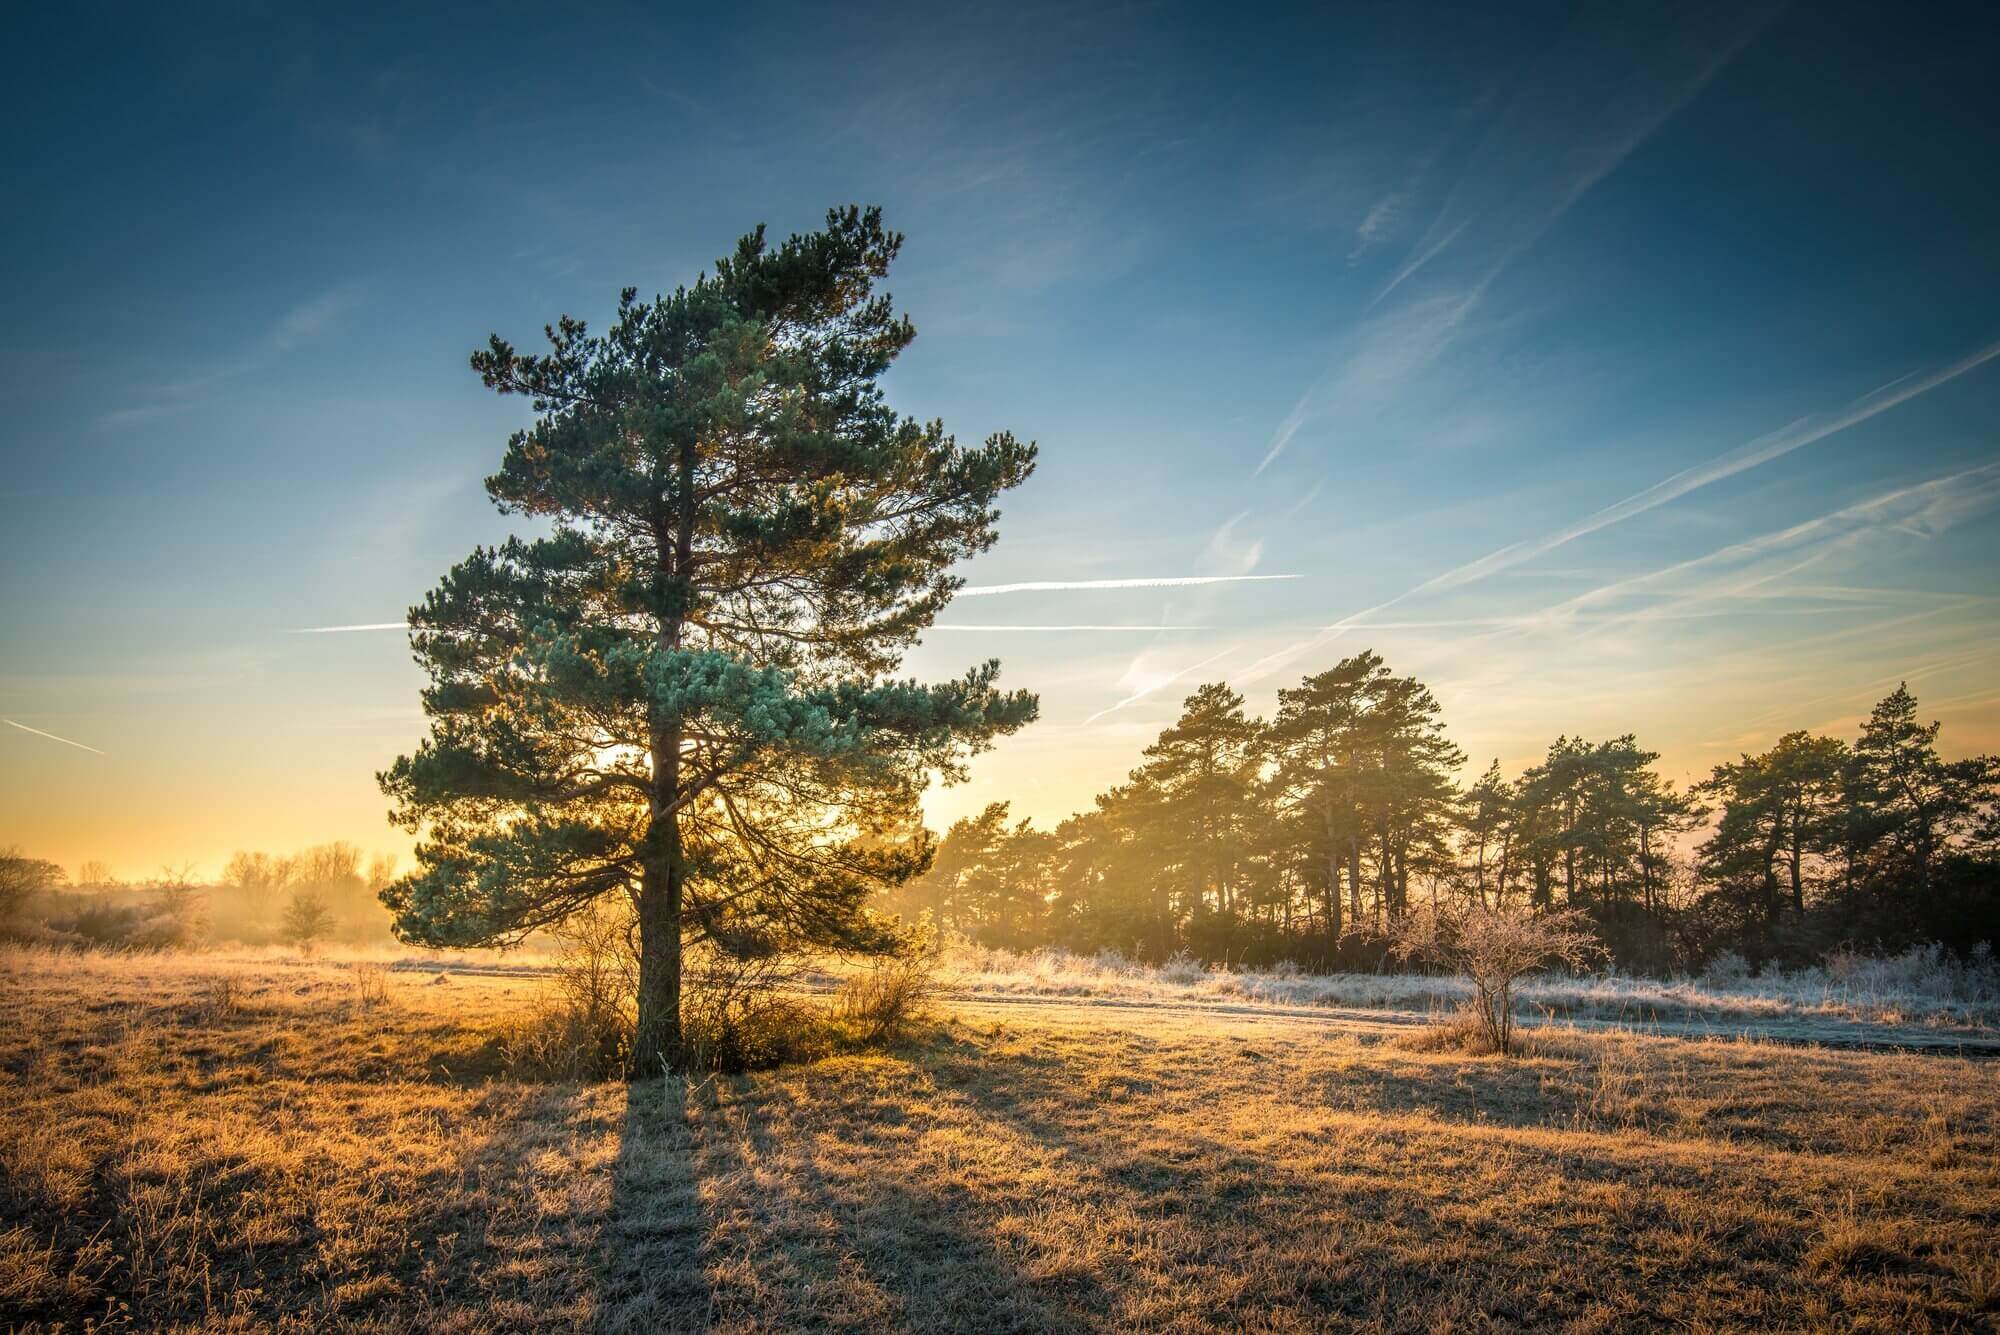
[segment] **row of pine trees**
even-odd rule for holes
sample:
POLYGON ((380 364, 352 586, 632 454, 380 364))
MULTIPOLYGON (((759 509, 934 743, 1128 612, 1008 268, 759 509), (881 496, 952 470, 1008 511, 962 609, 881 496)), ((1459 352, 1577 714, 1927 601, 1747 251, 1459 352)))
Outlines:
POLYGON ((1880 702, 1855 742, 1797 732, 1682 791, 1656 771, 1657 756, 1629 734, 1603 741, 1558 737, 1541 761, 1510 779, 1495 762, 1469 786, 1456 781, 1467 757, 1448 737, 1432 690, 1366 651, 1282 691, 1269 720, 1247 715, 1243 697, 1221 682, 1200 687, 1124 782, 1052 830, 1012 820, 1005 802, 950 827, 928 874, 899 891, 892 906, 985 944, 1019 950, 1048 945, 1159 960, 1178 954, 1251 965, 1287 959, 1319 967, 1372 967, 1384 957, 1386 927, 1415 904, 1444 900, 1587 911, 1620 966, 1651 971, 1692 967, 1721 949, 1793 965, 1840 945, 1893 949, 1931 939, 1962 949, 1992 936, 2000 916, 2000 757, 1946 761, 1906 687, 1880 702))

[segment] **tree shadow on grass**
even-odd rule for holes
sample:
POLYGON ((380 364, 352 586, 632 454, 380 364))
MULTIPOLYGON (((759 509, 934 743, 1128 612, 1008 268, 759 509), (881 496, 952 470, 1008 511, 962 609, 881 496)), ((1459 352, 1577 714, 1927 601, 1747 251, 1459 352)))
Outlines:
POLYGON ((1521 1304, 1531 1284, 1489 1284, 1465 1264, 1466 1246, 1439 1253, 1435 1243, 1450 1234, 1504 1259, 1516 1240, 1495 1223, 1470 1228, 1389 1163, 1352 1164, 1333 1176, 1302 1171, 1195 1125, 1148 1126, 1143 1077, 1128 1078, 1107 1107, 1064 1057, 946 1039, 899 1059, 860 1059, 771 1076, 717 1082, 690 1097, 678 1086, 636 1088, 628 1111, 600 1282, 599 1320, 606 1329, 899 1329, 989 1331, 1322 1325, 1390 1316, 1389 1302, 1413 1302, 1432 1315, 1521 1321, 1548 1314, 1521 1304))
POLYGON ((993 1231, 996 1220, 970 1193, 911 1162, 908 1147, 923 1132, 921 1096, 928 1083, 919 1064, 903 1060, 874 1058, 829 1062, 804 1070, 694 1084, 660 1080, 634 1086, 628 1103, 599 1263, 597 1325, 611 1331, 730 1329, 1044 1331, 1086 1330, 1104 1297, 1072 1276, 1038 1278, 1026 1272, 993 1231))
MULTIPOLYGON (((1537 1073, 1524 1067, 1359 1069, 1349 1089, 1324 1074, 1251 1067, 1256 1074, 1191 1083, 1170 1062, 1113 1050, 1084 1060, 1047 1044, 1001 1052, 988 1043, 939 1050, 930 1066, 940 1089, 1061 1160, 1064 1191, 1086 1211, 1153 1240, 1149 1256, 1123 1256, 1109 1247, 1100 1280, 1119 1295, 1119 1323, 1181 1326, 1386 1325, 1555 1323, 1654 1312, 1650 1287, 1666 1274, 1691 1287, 1709 1282, 1698 1256, 1643 1251, 1680 1225, 1652 1190, 1666 1186, 1687 1198, 1711 1185, 1698 1157, 1635 1160, 1608 1137, 1570 1141, 1557 1151, 1516 1131, 1538 1132, 1569 1111, 1569 1095, 1536 1100, 1537 1073), (1223 1106, 1236 1098, 1271 1113, 1268 1123, 1223 1106), (1284 1130, 1292 1106, 1302 1114, 1295 1134, 1284 1130)), ((1759 1274, 1783 1274, 1799 1239, 1773 1236, 1770 1256, 1749 1267, 1759 1274)))
MULTIPOLYGON (((658 1082, 635 1087, 626 1108, 597 1277, 596 1321, 608 1330, 781 1329, 1024 1331, 1112 1328, 1176 1329, 1475 1326, 1658 1320, 1657 1283, 1669 1278, 1699 1311, 1719 1258, 1691 1245, 1681 1213, 1716 1184, 1699 1155, 1632 1155, 1601 1131, 1550 1142, 1543 1131, 1563 1131, 1576 1094, 1540 1088, 1546 1071, 1503 1063, 1363 1063, 1349 1075, 1271 1061, 1268 1054, 1134 1040, 1130 1051, 957 1032, 894 1057, 851 1058, 694 1087, 658 1082)), ((1792 1284, 1804 1232, 1773 1220, 1756 1256, 1733 1258, 1728 1283, 1792 1284)))
POLYGON ((676 1080, 653 1080, 630 1085, 613 1168, 611 1200, 600 1240, 596 1293, 597 1326, 605 1330, 700 1329, 711 1323, 713 1313, 703 1255, 704 1220, 694 1163, 694 1129, 687 1119, 688 1085, 676 1080))
MULTIPOLYGON (((1650 1287, 1666 1275, 1692 1291, 1710 1282, 1700 1256, 1658 1251, 1658 1236, 1676 1225, 1646 1195, 1656 1185, 1697 1193, 1707 1180, 1698 1161, 1636 1164, 1606 1141, 1570 1142, 1552 1163, 1546 1146, 1509 1139, 1530 1117, 1475 1128, 1455 1090, 1488 1077, 1450 1067, 1357 1075, 1360 1120, 1347 1132, 1312 1119, 1289 1141, 1216 1107, 1214 1100, 1296 1092, 1306 1109, 1329 1107, 1323 1076, 1294 1072, 1265 1089, 1228 1079, 1192 1093, 1170 1061, 1094 1062, 1049 1046, 1010 1050, 960 1036, 893 1057, 849 1058, 754 1077, 635 1085, 624 1104, 590 1307, 599 1328, 614 1330, 734 1329, 1039 1331, 1081 1329, 1553 1323, 1658 1317, 1650 1287)), ((1795 1243, 1780 1230, 1743 1274, 1786 1283, 1795 1243)), ((1499 1102, 1515 1103, 1527 1071, 1495 1066, 1499 1102)))
MULTIPOLYGON (((1233 1141, 1192 1118, 1156 1114, 1158 1082, 1130 1070, 1095 1088, 1079 1080, 1075 1067, 1058 1054, 984 1051, 972 1047, 941 1053, 936 1078, 991 1122, 1059 1157, 1066 1191, 1092 1219, 1118 1221, 1098 1261, 1103 1285, 1117 1294, 1111 1323, 1176 1328, 1317 1328, 1378 1319, 1396 1325, 1399 1306, 1422 1307, 1442 1317, 1528 1318, 1501 1294, 1478 1295, 1479 1286, 1452 1257, 1429 1254, 1424 1243, 1450 1232, 1449 1204, 1432 1200, 1386 1165, 1377 1170, 1349 1164, 1340 1173, 1317 1176, 1233 1141)), ((1486 1238, 1502 1252, 1504 1237, 1486 1238)))

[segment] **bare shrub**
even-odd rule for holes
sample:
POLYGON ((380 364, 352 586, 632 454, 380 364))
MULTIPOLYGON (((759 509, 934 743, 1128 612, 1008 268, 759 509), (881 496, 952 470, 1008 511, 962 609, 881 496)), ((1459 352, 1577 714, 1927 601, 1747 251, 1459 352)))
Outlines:
POLYGON ((600 901, 573 915, 552 933, 559 944, 555 973, 557 987, 568 1005, 590 1019, 594 1027, 609 1029, 632 1017, 638 985, 638 961, 632 938, 634 926, 629 910, 600 901))
POLYGON ((388 971, 383 965, 368 963, 357 963, 351 967, 357 1003, 364 1012, 388 1004, 388 971))
POLYGON ((1754 972, 1743 955, 1733 950, 1722 950, 1708 961, 1701 976, 1701 981, 1708 986, 1718 988, 1728 988, 1741 983, 1752 976, 1754 972))
POLYGON ((939 989, 935 956, 923 951, 909 955, 879 959, 866 971, 847 980, 835 995, 835 1017, 849 1028, 856 1040, 867 1046, 900 1040, 931 1017, 939 989))
POLYGON ((1428 962, 1448 968, 1470 982, 1476 994, 1474 1008, 1494 1047, 1503 1057, 1513 1053, 1513 988, 1520 977, 1554 964, 1580 966, 1602 953, 1581 912, 1574 910, 1538 914, 1517 910, 1470 905, 1422 910, 1397 922, 1392 937, 1392 949, 1399 958, 1428 962))
POLYGON ((683 1005, 684 1069, 691 1071, 735 1073, 814 1061, 831 1054, 834 1047, 823 1010, 794 997, 750 991, 731 1006, 683 1005))
POLYGON ((630 938, 630 914, 599 902, 575 914, 553 933, 560 946, 549 996, 525 1018, 506 1029, 499 1046, 507 1069, 517 1077, 569 1081, 619 1078, 629 1069, 632 1037, 636 1017, 637 965, 630 938))
POLYGON ((241 1008, 240 989, 236 977, 228 973, 218 973, 202 979, 200 993, 192 1010, 193 1018, 204 1023, 216 1023, 236 1014, 241 1008))
POLYGON ((18 847, 0 848, 0 933, 15 934, 30 902, 37 895, 60 885, 66 879, 61 867, 50 861, 26 857, 18 847))
POLYGON ((616 1078, 624 1074, 628 1033, 608 1031, 596 1023, 591 1016, 559 1002, 540 1006, 502 1031, 498 1046, 503 1065, 508 1074, 516 1079, 575 1082, 616 1078))
POLYGON ((683 1067, 693 1071, 730 1072, 768 1068, 823 1056, 831 1048, 823 1011, 784 991, 804 967, 799 960, 778 955, 743 959, 700 948, 691 957, 682 999, 683 1067))
POLYGON ((163 949, 186 949, 199 946, 208 935, 207 905, 200 886, 195 882, 193 864, 163 867, 159 878, 153 885, 152 913, 140 940, 134 943, 146 948, 163 949))
POLYGON ((1896 955, 1871 956, 1843 946, 1825 956, 1825 973, 1829 981, 1846 992, 1880 998, 1905 998, 1988 1004, 2000 999, 2000 974, 1990 946, 1981 942, 1966 959, 1958 959, 1936 942, 1915 945, 1896 955))

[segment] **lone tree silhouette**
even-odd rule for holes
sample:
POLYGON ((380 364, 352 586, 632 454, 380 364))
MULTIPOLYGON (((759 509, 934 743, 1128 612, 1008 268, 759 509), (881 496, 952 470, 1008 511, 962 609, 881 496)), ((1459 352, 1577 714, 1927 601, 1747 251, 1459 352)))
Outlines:
POLYGON ((549 522, 550 535, 475 550, 410 615, 413 651, 428 673, 429 738, 379 777, 401 825, 420 834, 417 870, 382 891, 404 940, 456 947, 516 940, 612 894, 629 893, 637 914, 640 961, 634 1073, 653 1074, 683 1060, 680 1007, 684 947, 699 942, 739 959, 805 949, 887 954, 902 938, 865 908, 871 893, 921 872, 933 853, 916 806, 929 772, 958 778, 968 757, 1036 716, 1035 697, 996 689, 997 660, 940 686, 885 679, 961 584, 949 567, 995 541, 996 497, 1032 471, 1036 448, 1001 432, 975 449, 887 407, 876 382, 916 333, 875 288, 902 245, 873 208, 830 211, 825 229, 768 246, 761 225, 694 285, 644 304, 627 288, 609 333, 595 336, 567 315, 547 331, 549 352, 523 355, 496 335, 471 361, 489 388, 532 399, 536 422, 513 436, 488 492, 502 510, 549 522))

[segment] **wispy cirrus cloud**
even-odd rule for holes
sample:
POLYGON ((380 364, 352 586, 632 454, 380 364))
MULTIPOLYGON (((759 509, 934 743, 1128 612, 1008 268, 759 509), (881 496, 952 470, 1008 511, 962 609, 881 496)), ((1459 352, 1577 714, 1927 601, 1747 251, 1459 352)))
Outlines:
POLYGON ((410 629, 408 622, 394 622, 360 623, 301 628, 294 628, 290 633, 297 634, 332 634, 397 630, 406 631, 410 629))
POLYGON ((1993 343, 1924 376, 1902 379, 1855 400, 1834 413, 1820 418, 1803 418, 1719 456, 1675 474, 1575 522, 1535 538, 1510 545, 1452 569, 1414 588, 1409 596, 1455 588, 1548 553, 1575 540, 1668 503, 1695 490, 1736 475, 1848 429, 1949 382, 2000 357, 2000 342, 1993 343))
POLYGON ((1322 628, 1316 635, 1259 658, 1237 679, 1255 681, 1314 649, 1368 623, 1369 618, 1418 596, 1457 589, 1502 572, 1582 538, 1669 503, 1699 489, 1741 473, 1846 430, 1961 377, 2000 357, 2000 343, 1995 341, 1927 374, 1902 376, 1824 416, 1803 418, 1707 461, 1681 471, 1574 522, 1535 538, 1513 543, 1439 574, 1393 597, 1322 628))
POLYGON ((1378 304, 1464 239, 1476 250, 1473 301, 1562 218, 1707 87, 1782 10, 1782 4, 1768 3, 1701 17, 1680 6, 1658 7, 1650 20, 1622 11, 1605 23, 1585 10, 1528 74, 1490 125, 1435 221, 1375 300, 1378 304))
POLYGON ((1559 603, 1532 618, 1543 624, 1571 619, 1584 611, 1707 571, 1723 572, 1660 602, 1609 618, 1618 623, 1664 619, 1712 602, 1754 597, 1767 592, 1797 596, 1797 591, 1783 583, 1791 575, 1833 559, 1886 531, 1930 540, 2000 504, 2000 460, 1913 484, 1897 487, 1786 528, 1727 545, 1702 555, 1602 585, 1559 603))
MULTIPOLYGON (((1737 740, 1748 741, 1763 738, 1767 726, 1780 720, 1794 721, 1811 716, 1810 712, 1831 705, 1842 705, 1871 700, 1900 684, 1919 682, 1991 661, 2000 642, 1988 637, 1951 653, 1923 660, 1897 671, 1802 700, 1794 700, 1743 721, 1748 730, 1737 740)), ((1900 619, 1905 622, 1934 618, 1947 609, 1934 608, 1900 619)), ((1929 707, 1942 708, 1947 701, 1937 701, 1929 707)))
POLYGON ((289 309, 258 339, 233 358, 182 379, 151 387, 142 401, 100 415, 96 421, 100 429, 116 430, 190 410, 219 384, 253 374, 330 330, 366 298, 360 284, 340 284, 289 309))
POLYGON ((1208 625, 1126 623, 1122 624, 992 624, 934 623, 927 631, 976 632, 1148 632, 1200 631, 1214 629, 1208 625))
POLYGON ((1248 574, 1261 562, 1265 546, 1263 538, 1239 535, 1237 529, 1251 517, 1248 510, 1237 513, 1220 525, 1211 535, 1205 546, 1203 554, 1207 561, 1225 567, 1233 567, 1242 574, 1248 574))
POLYGON ((1142 667, 1144 656, 1134 662, 1126 675, 1126 682, 1137 687, 1130 694, 1111 705, 1092 714, 1085 719, 1085 725, 1093 724, 1101 719, 1118 712, 1218 661, 1232 651, 1228 647, 1217 653, 1171 673, 1149 671, 1142 667))
MULTIPOLYGON (((928 631, 969 632, 1143 632, 1205 630, 1207 626, 1128 623, 1115 624, 1101 623, 973 624, 969 623, 934 623, 928 631)), ((408 624, 403 622, 382 622, 293 629, 292 634, 330 634, 408 630, 408 624)))
MULTIPOLYGON (((1251 476, 1259 476, 1274 463, 1325 403, 1351 409, 1391 399, 1401 384, 1437 361, 1463 334, 1496 282, 1540 242, 1563 217, 1703 91, 1781 13, 1782 5, 1767 3, 1749 8, 1668 6, 1610 11, 1583 10, 1488 117, 1430 222, 1367 305, 1332 365, 1312 382, 1278 425, 1251 476)), ((1408 201, 1392 195, 1368 212, 1354 259, 1408 201)))

